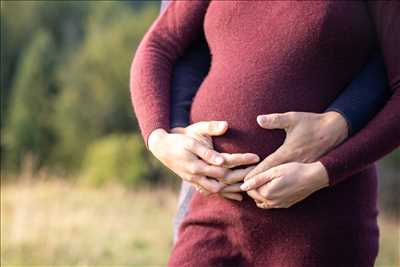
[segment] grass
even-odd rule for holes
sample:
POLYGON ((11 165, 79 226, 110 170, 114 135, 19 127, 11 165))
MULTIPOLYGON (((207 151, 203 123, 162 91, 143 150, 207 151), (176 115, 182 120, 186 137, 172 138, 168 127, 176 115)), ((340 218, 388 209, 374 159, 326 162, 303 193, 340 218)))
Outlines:
POLYGON ((155 190, 127 191, 120 187, 110 187, 103 189, 84 188, 58 182, 46 183, 5 185, 1 190, 1 261, 3 266, 22 265, 37 265, 46 266, 51 265, 90 266, 99 265, 164 266, 171 248, 171 219, 175 211, 176 195, 172 190, 159 189, 155 190))
MULTIPOLYGON (((171 221, 175 212, 177 193, 171 189, 142 189, 138 191, 129 190, 116 186, 110 186, 99 189, 89 188, 61 182, 52 182, 22 183, 11 183, 3 184, 1 191, 1 266, 33 265, 44 266, 56 265, 71 266, 165 266, 171 247, 171 221)), ((377 266, 394 267, 399 265, 399 223, 381 216, 380 220, 381 234, 381 247, 377 266)))

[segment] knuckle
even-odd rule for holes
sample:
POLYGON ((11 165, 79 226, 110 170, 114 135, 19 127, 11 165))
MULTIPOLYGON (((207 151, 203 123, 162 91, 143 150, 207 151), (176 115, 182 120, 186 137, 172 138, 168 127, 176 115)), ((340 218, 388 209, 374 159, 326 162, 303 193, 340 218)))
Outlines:
POLYGON ((192 164, 189 166, 189 170, 188 170, 190 174, 198 174, 200 170, 199 166, 196 164, 192 164))
POLYGON ((232 183, 232 181, 226 177, 222 177, 224 178, 219 178, 219 181, 227 185, 233 184, 232 183))
POLYGON ((206 166, 205 166, 203 170, 203 174, 207 176, 214 177, 215 175, 215 171, 213 167, 208 165, 206 166))
POLYGON ((205 158, 209 160, 212 160, 214 156, 214 154, 212 150, 207 149, 207 150, 204 151, 204 156, 203 154, 204 158, 205 158))
POLYGON ((220 182, 221 182, 228 185, 233 183, 234 182, 232 176, 227 175, 227 176, 222 177, 220 178, 220 182))
POLYGON ((237 160, 235 161, 242 164, 245 164, 252 161, 252 160, 253 159, 248 156, 244 154, 242 155, 238 155, 233 159, 237 160))
POLYGON ((271 200, 266 190, 259 190, 259 193, 264 199, 271 200))
POLYGON ((277 177, 281 175, 282 173, 281 168, 280 170, 279 166, 276 167, 271 169, 270 173, 273 177, 277 177))
POLYGON ((250 179, 249 183, 252 187, 253 186, 258 186, 256 185, 261 184, 263 179, 261 175, 259 175, 255 176, 251 181, 250 179))
POLYGON ((297 112, 291 111, 287 112, 286 111, 285 116, 289 119, 293 119, 297 116, 297 112))
POLYGON ((208 124, 208 130, 212 132, 213 131, 217 129, 218 127, 218 122, 214 121, 210 121, 208 124))
POLYGON ((187 181, 192 182, 196 181, 197 179, 196 180, 197 177, 193 175, 188 175, 186 178, 187 181))
POLYGON ((184 146, 186 149, 191 150, 195 147, 195 141, 193 139, 189 139, 185 141, 184 146))
POLYGON ((227 169, 222 168, 218 168, 216 174, 218 178, 223 178, 228 176, 229 172, 229 170, 227 169))
POLYGON ((270 116, 270 120, 272 124, 279 124, 281 119, 280 116, 281 115, 275 114, 270 116))

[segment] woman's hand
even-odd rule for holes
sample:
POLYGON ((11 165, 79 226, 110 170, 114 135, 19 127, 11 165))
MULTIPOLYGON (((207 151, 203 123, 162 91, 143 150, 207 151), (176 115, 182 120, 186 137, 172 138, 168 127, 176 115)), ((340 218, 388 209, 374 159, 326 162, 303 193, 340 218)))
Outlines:
POLYGON ((190 182, 202 193, 206 195, 219 192, 223 196, 231 199, 242 200, 242 195, 235 193, 241 191, 239 186, 234 187, 232 186, 226 187, 226 184, 232 183, 239 180, 243 180, 245 175, 251 170, 251 167, 238 170, 230 170, 229 168, 241 165, 253 164, 259 161, 259 156, 250 153, 240 154, 235 154, 219 153, 213 150, 212 141, 212 136, 223 135, 226 131, 228 126, 226 122, 220 121, 213 121, 209 122, 201 122, 193 124, 185 128, 174 128, 170 134, 161 129, 154 130, 149 137, 148 145, 151 152, 166 166, 183 179, 190 182), (238 188, 238 191, 233 190, 238 188))
MULTIPOLYGON (((332 149, 346 139, 348 132, 348 128, 346 120, 337 112, 316 113, 298 112, 289 112, 281 114, 277 114, 261 115, 257 117, 257 122, 262 128, 269 129, 283 129, 286 133, 286 138, 282 146, 262 161, 245 177, 245 181, 252 179, 257 179, 254 183, 261 185, 269 181, 262 178, 266 176, 255 176, 266 171, 271 168, 287 162, 312 162, 316 160, 321 156, 332 149)), ((258 202, 264 201, 260 194, 255 189, 247 193, 258 202)))
POLYGON ((265 200, 256 204, 261 208, 287 208, 304 199, 314 192, 328 186, 328 175, 324 167, 320 162, 310 163, 306 163, 290 162, 274 167, 257 175, 263 179, 255 179, 246 181, 240 188, 244 190, 252 190, 256 188, 258 192, 265 200), (259 184, 255 183, 258 180, 269 181, 259 187, 259 184))

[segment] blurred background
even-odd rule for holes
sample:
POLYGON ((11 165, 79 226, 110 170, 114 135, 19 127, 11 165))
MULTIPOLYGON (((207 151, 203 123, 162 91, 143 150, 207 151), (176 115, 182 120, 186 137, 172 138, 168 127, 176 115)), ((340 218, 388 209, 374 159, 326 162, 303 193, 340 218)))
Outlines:
MULTIPOLYGON (((135 50, 143 35, 159 12, 159 1, 1 1, 1 125, 1 266, 26 265, 59 265, 78 266, 111 265, 162 266, 166 263, 172 243, 172 219, 175 212, 178 195, 178 179, 155 160, 145 149, 131 106, 129 94, 129 68, 135 50)), ((398 150, 379 162, 381 247, 377 266, 399 266, 400 228, 399 216, 400 200, 400 151, 398 150)))

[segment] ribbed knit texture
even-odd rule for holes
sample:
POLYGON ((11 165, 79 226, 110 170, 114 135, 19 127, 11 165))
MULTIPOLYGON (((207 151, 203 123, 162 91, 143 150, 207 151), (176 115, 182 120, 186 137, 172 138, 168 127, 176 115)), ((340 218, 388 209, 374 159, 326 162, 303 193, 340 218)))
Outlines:
POLYGON ((367 60, 375 46, 375 29, 384 56, 393 95, 380 113, 361 131, 321 160, 328 172, 331 186, 319 191, 288 209, 264 210, 257 208, 252 199, 246 196, 240 204, 216 196, 204 197, 195 192, 189 212, 180 229, 180 237, 172 253, 169 266, 372 266, 376 256, 378 243, 376 192, 377 185, 375 168, 370 164, 400 145, 400 92, 397 88, 400 80, 400 60, 398 51, 400 31, 399 2, 374 2, 367 7, 365 2, 320 1, 308 2, 280 1, 213 1, 209 4, 203 1, 179 1, 171 4, 155 22, 144 38, 136 53, 131 72, 131 91, 133 103, 145 141, 152 130, 159 128, 169 129, 170 85, 172 66, 193 40, 204 30, 212 55, 211 69, 194 98, 191 110, 191 122, 214 120, 227 120, 230 128, 224 136, 214 138, 215 149, 229 153, 252 152, 263 158, 280 146, 284 139, 284 131, 261 129, 256 122, 256 115, 290 111, 321 112, 331 103, 367 60))

